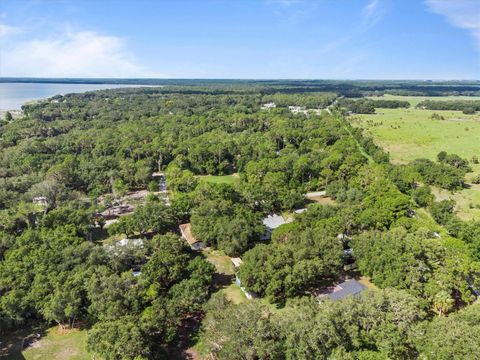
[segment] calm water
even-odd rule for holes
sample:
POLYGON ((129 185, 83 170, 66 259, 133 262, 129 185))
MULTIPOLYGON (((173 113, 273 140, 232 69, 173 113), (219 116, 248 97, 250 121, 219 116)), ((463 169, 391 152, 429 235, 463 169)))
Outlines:
POLYGON ((141 87, 141 85, 128 85, 106 84, 67 84, 33 83, 0 83, 0 110, 20 110, 23 103, 34 100, 51 97, 57 95, 63 95, 69 93, 78 93, 95 90, 106 89, 132 87, 141 87))

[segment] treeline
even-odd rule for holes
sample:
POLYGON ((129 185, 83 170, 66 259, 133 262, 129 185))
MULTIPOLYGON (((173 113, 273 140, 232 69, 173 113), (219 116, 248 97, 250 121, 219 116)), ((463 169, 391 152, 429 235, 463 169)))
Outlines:
POLYGON ((415 107, 419 108, 431 110, 456 110, 461 111, 465 114, 473 114, 478 111, 480 111, 480 100, 455 100, 443 101, 425 100, 421 102, 415 107))
POLYGON ((338 101, 338 105, 343 108, 348 112, 359 114, 371 114, 375 113, 375 108, 408 108, 410 105, 408 101, 394 100, 374 99, 376 100, 363 98, 357 100, 355 99, 343 98, 338 101))
POLYGON ((324 93, 296 94, 291 94, 293 95, 278 93, 276 94, 263 96, 263 102, 267 103, 272 102, 281 107, 292 106, 300 106, 311 109, 325 108, 333 102, 337 95, 335 94, 324 93))

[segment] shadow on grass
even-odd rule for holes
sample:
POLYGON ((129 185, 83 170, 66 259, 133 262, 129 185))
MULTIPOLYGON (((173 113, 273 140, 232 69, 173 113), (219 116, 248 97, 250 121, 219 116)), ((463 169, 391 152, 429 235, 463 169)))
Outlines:
POLYGON ((44 325, 31 325, 6 334, 0 336, 0 359, 11 360, 24 360, 25 358, 22 353, 22 351, 36 344, 40 339, 46 335, 48 327, 44 325))

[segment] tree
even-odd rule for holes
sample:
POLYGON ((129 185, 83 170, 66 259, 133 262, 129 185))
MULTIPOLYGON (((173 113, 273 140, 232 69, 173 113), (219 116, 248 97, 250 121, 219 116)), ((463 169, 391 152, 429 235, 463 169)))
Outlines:
POLYGON ((124 181, 120 179, 116 179, 118 180, 115 180, 112 186, 112 189, 115 197, 118 198, 125 196, 128 190, 128 185, 123 182, 124 181))
POLYGON ((305 298, 295 302, 289 306, 278 320, 285 338, 284 346, 286 359, 329 359, 334 358, 349 359, 352 354, 354 359, 409 359, 415 357, 415 348, 410 338, 414 333, 416 324, 426 317, 421 308, 421 303, 413 296, 403 291, 389 289, 387 290, 366 291, 357 296, 348 298, 338 302, 324 301, 319 303, 311 298, 305 298), (371 357, 361 357, 357 354, 370 352, 371 357))
POLYGON ((282 302, 287 298, 295 296, 313 287, 332 283, 336 278, 342 262, 342 244, 337 238, 329 235, 320 227, 306 230, 300 233, 290 241, 284 243, 276 242, 267 245, 261 244, 246 252, 243 257, 243 263, 239 271, 238 275, 245 287, 261 296, 265 296, 272 302, 282 302))
POLYGON ((431 191, 431 188, 428 186, 422 186, 424 187, 419 187, 413 190, 411 194, 413 199, 418 206, 422 207, 426 207, 430 206, 433 202, 434 200, 434 196, 431 191))
POLYGON ((420 358, 428 358, 432 356, 440 360, 445 360, 461 358, 464 359, 478 359, 478 349, 480 345, 480 320, 479 316, 480 312, 480 306, 477 304, 473 304, 458 312, 447 317, 438 317, 429 322, 425 322, 418 326, 414 339, 420 354, 420 358))
POLYGON ((430 207, 430 211, 434 219, 440 224, 445 224, 452 218, 455 208, 455 200, 440 200, 442 201, 432 203, 430 207))
POLYGON ((137 359, 135 360, 149 359, 152 352, 151 346, 148 340, 149 336, 142 329, 139 325, 138 319, 133 316, 126 316, 107 322, 98 322, 88 331, 87 346, 89 350, 100 355, 107 360, 118 360, 137 359))
POLYGON ((230 303, 220 294, 216 294, 210 301, 206 308, 207 315, 202 323, 202 332, 201 337, 209 352, 219 359, 241 360, 246 359, 282 359, 282 345, 280 341, 280 334, 279 330, 272 321, 272 315, 267 307, 256 301, 250 301, 244 304, 238 305, 234 305, 230 303))
POLYGON ((5 113, 4 118, 6 122, 10 122, 14 119, 13 118, 12 114, 8 111, 6 112, 5 113))

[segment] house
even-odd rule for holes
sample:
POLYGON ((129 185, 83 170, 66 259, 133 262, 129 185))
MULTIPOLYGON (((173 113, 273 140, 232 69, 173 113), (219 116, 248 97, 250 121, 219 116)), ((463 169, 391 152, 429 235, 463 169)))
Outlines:
POLYGON ((240 267, 240 266, 243 262, 240 257, 239 259, 238 257, 236 258, 231 258, 231 262, 233 263, 234 268, 236 268, 240 267))
POLYGON ((262 221, 266 228, 266 232, 262 235, 261 240, 269 240, 274 229, 278 228, 278 227, 291 221, 286 220, 283 216, 275 214, 271 215, 269 215, 265 218, 262 221))
POLYGON ((276 104, 272 102, 271 102, 261 105, 261 109, 264 110, 268 110, 276 107, 276 104))
POLYGON ((200 250, 206 247, 205 243, 198 240, 194 237, 191 231, 191 224, 189 223, 185 223, 187 224, 182 224, 179 226, 182 236, 193 250, 200 250))
POLYGON ((343 299, 349 296, 355 296, 357 295, 366 289, 366 287, 354 279, 349 279, 340 284, 335 287, 331 293, 326 296, 327 297, 334 301, 343 299))

